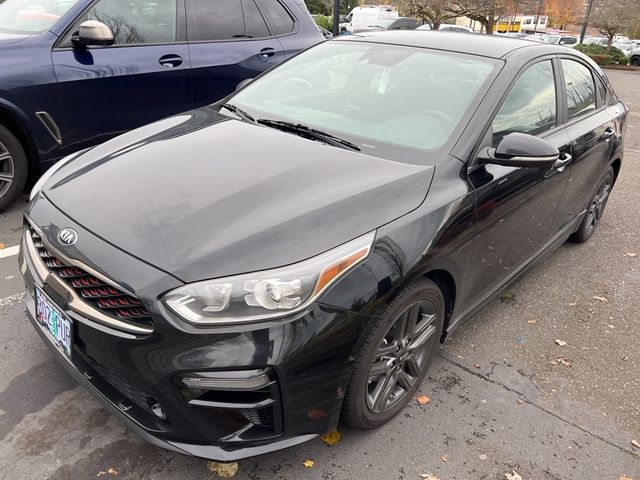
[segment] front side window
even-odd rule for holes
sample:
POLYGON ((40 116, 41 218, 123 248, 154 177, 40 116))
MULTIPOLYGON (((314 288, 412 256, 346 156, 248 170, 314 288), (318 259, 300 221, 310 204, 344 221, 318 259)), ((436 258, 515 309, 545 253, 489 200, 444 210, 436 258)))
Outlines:
POLYGON ((247 111, 256 118, 266 118, 298 123, 329 132, 355 143, 366 153, 387 158, 424 158, 424 150, 437 150, 447 142, 496 67, 499 61, 451 52, 440 52, 421 48, 350 41, 325 42, 301 54, 254 82, 231 98, 229 102, 247 111))
POLYGON ((0 0, 0 33, 14 33, 33 34, 42 33, 49 29, 73 6, 77 3, 77 0, 7 0, 3 2, 0 0))
POLYGON ((85 19, 100 21, 109 27, 113 33, 116 45, 145 44, 157 44, 172 43, 176 41, 176 0, 156 0, 152 2, 139 4, 129 0, 101 0, 89 10, 85 19))
POLYGON ((598 90, 598 108, 606 107, 607 103, 607 92, 606 88, 603 83, 600 79, 596 79, 596 83, 598 90))
POLYGON ((542 133, 556 126, 556 95, 553 66, 551 60, 546 60, 529 67, 518 79, 509 93, 507 98, 501 107, 492 124, 493 134, 493 145, 496 146, 503 137, 510 133, 516 132, 537 135, 542 133))
POLYGON ((563 59, 562 64, 566 89, 568 118, 571 119, 587 114, 596 109, 596 97, 594 81, 590 71, 587 67, 575 61, 563 59))

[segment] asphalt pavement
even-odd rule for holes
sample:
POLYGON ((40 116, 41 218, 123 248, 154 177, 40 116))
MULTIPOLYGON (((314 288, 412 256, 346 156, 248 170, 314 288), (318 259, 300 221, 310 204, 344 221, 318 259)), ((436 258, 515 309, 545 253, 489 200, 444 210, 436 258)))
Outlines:
MULTIPOLYGON (((624 163, 600 226, 590 241, 582 245, 566 244, 538 265, 525 278, 459 330, 444 344, 419 392, 431 400, 425 405, 414 400, 398 417, 378 430, 363 432, 340 426, 341 440, 331 447, 319 439, 287 450, 239 462, 236 479, 436 479, 503 480, 508 478, 528 480, 618 480, 621 476, 640 480, 640 448, 631 443, 640 440, 640 107, 640 72, 606 71, 618 94, 631 108, 624 163), (314 461, 309 469, 303 463, 314 461)), ((0 479, 215 479, 206 461, 168 452, 144 443, 75 384, 53 358, 24 315, 24 287, 18 271, 17 258, 9 248, 18 244, 25 199, 0 216, 0 309, 0 479)))

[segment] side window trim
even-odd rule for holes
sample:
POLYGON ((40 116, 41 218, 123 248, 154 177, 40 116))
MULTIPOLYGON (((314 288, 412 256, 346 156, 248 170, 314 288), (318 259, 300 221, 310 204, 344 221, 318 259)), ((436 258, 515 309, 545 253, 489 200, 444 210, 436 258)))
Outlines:
MULTIPOLYGON (((89 50, 96 50, 116 48, 133 47, 171 45, 183 44, 187 44, 186 33, 186 25, 185 0, 175 0, 176 6, 176 41, 169 43, 153 43, 131 44, 100 46, 90 46, 86 48, 89 50)), ((94 0, 87 6, 71 21, 70 21, 52 47, 52 51, 65 51, 75 49, 71 43, 71 36, 73 32, 79 25, 80 20, 101 0, 94 0)))
MULTIPOLYGON (((558 57, 558 63, 559 73, 564 100, 564 104, 563 106, 565 126, 570 126, 599 113, 602 109, 597 108, 597 100, 598 96, 595 73, 591 67, 579 57, 564 54, 560 54, 558 57), (591 74, 594 85, 596 97, 596 109, 588 113, 569 119, 568 114, 568 104, 566 90, 566 86, 564 80, 564 70, 562 66, 562 60, 568 60, 576 62, 588 69, 591 74)), ((605 89, 606 87, 606 82, 602 82, 605 83, 605 89)), ((607 96, 608 94, 608 88, 607 90, 607 96)), ((605 105, 605 107, 609 105, 605 105)))
POLYGON ((286 33, 278 35, 273 35, 273 29, 268 20, 267 17, 260 7, 257 1, 255 3, 260 12, 263 17, 272 36, 271 38, 279 38, 287 36, 296 34, 299 29, 299 22, 297 18, 285 3, 281 2, 280 0, 276 0, 285 10, 289 15, 293 21, 293 28, 291 32, 286 33))

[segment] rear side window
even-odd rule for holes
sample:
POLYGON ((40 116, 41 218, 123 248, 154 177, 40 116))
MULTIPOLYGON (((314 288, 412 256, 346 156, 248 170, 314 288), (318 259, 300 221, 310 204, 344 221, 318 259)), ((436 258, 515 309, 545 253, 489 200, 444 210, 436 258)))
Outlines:
POLYGON ((87 19, 100 21, 108 26, 114 35, 116 45, 138 44, 173 43, 176 39, 176 0, 157 0, 152 3, 146 3, 140 6, 134 2, 127 0, 101 0, 87 12, 87 19))
POLYGON ((521 75, 509 93, 507 98, 501 107, 492 124, 493 132, 493 145, 496 146, 502 138, 510 133, 517 132, 535 135, 540 134, 556 126, 556 94, 553 67, 550 60, 545 60, 530 67, 521 75))
POLYGON ((570 119, 575 118, 593 111, 596 109, 596 97, 594 81, 590 70, 585 66, 575 61, 563 59, 562 64, 566 89, 568 118, 570 119))
POLYGON ((242 5, 245 21, 246 33, 246 37, 251 38, 260 38, 269 37, 270 34, 264 19, 257 7, 254 0, 242 0, 242 5))
POLYGON ((241 0, 218 0, 214 1, 204 0, 187 0, 186 4, 188 21, 187 25, 188 39, 192 41, 225 40, 245 37, 245 28, 241 0))
POLYGON ((291 33, 294 29, 294 21, 288 12, 278 0, 256 0, 257 3, 265 17, 274 35, 281 35, 291 33))

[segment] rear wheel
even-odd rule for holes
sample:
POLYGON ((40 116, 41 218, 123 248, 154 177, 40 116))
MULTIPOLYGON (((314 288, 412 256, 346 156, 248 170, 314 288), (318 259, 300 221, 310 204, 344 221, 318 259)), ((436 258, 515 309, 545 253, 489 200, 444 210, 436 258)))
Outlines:
POLYGON ((8 207, 23 190, 26 183, 28 170, 26 156, 20 143, 12 133, 0 124, 0 212, 8 207))
POLYGON ((633 56, 630 60, 630 64, 633 66, 640 66, 640 56, 633 56))
POLYGON ((438 287, 429 279, 420 279, 405 287, 385 309, 370 333, 355 363, 351 379, 345 397, 342 413, 343 421, 356 428, 370 429, 387 422, 403 409, 420 385, 429 368, 439 343, 444 323, 444 299, 438 287))
POLYGON ((614 177, 614 169, 610 167, 601 180, 596 191, 587 208, 587 211, 577 231, 570 236, 570 240, 577 243, 584 243, 589 239, 595 230, 603 214, 605 208, 613 185, 614 177))

